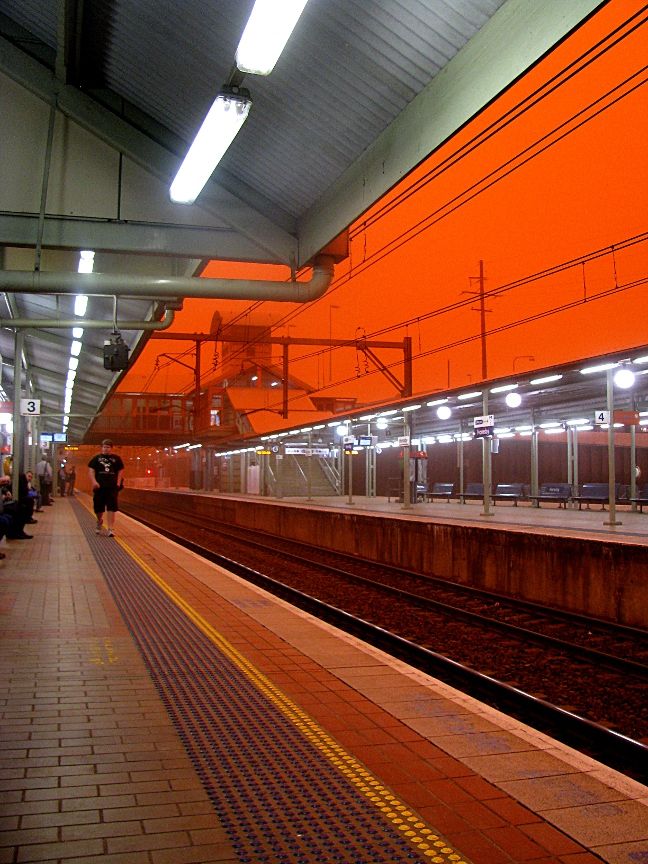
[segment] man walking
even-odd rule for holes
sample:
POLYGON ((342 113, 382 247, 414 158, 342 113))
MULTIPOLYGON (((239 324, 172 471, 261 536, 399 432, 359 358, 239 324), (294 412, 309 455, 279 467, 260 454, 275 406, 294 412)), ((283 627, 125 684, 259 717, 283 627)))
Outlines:
POLYGON ((93 509, 97 519, 95 533, 101 534, 103 525, 103 515, 106 511, 108 537, 114 537, 114 530, 115 514, 118 510, 118 493, 123 486, 124 465, 121 457, 111 452, 113 444, 111 440, 105 439, 102 443, 100 452, 93 457, 88 464, 90 482, 93 492, 93 509))

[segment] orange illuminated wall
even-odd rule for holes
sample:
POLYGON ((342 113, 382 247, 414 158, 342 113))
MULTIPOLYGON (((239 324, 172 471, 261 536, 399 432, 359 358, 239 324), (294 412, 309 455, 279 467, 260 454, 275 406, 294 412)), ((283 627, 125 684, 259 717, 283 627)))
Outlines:
MULTIPOLYGON (((277 335, 399 340, 412 336, 414 390, 420 394, 479 381, 482 376, 480 320, 475 294, 482 260, 487 296, 487 377, 493 378, 648 343, 645 311, 648 270, 648 158, 648 100, 647 96, 648 12, 642 2, 613 0, 426 160, 350 228, 350 257, 337 267, 333 286, 321 300, 303 307, 296 304, 192 301, 178 317, 174 330, 206 329, 213 310, 273 328, 277 335)), ((291 349, 292 374, 313 383, 323 393, 352 395, 365 402, 395 399, 395 388, 353 349, 291 349)), ((181 351, 192 346, 154 342, 126 378, 122 390, 192 388, 191 375, 177 363, 154 369, 154 356, 161 351, 181 351)), ((203 275, 266 278, 267 268, 212 262, 203 275)), ((397 377, 402 377, 401 353, 377 351, 397 377)), ((275 278, 288 279, 288 268, 274 269, 275 278)), ((207 354, 202 367, 209 374, 207 354)))

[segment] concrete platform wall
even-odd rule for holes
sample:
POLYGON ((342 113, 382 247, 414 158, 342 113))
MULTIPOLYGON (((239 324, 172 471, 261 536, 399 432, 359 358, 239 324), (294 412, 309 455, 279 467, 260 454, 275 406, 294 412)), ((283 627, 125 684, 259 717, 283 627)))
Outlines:
POLYGON ((293 539, 316 543, 324 547, 451 580, 638 627, 648 627, 648 548, 588 538, 580 539, 486 527, 397 518, 388 515, 341 512, 285 503, 246 500, 180 493, 127 489, 121 494, 125 511, 129 501, 151 505, 151 499, 163 506, 171 494, 179 511, 192 513, 199 524, 220 521, 293 539))

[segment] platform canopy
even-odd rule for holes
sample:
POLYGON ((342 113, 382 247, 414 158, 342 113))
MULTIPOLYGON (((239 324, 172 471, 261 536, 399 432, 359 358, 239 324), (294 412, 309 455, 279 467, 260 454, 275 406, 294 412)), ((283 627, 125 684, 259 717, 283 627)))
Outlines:
POLYGON ((182 206, 169 201, 168 187, 196 131, 220 88, 231 79, 237 45, 253 0, 109 0, 0 0, 0 250, 1 386, 8 401, 23 395, 41 399, 41 431, 60 431, 72 341, 75 293, 83 293, 84 283, 74 284, 81 250, 95 251, 94 270, 115 278, 90 292, 86 321, 69 411, 68 435, 79 442, 124 372, 104 368, 104 343, 118 330, 133 362, 152 330, 146 327, 181 304, 184 284, 179 280, 177 296, 158 297, 121 284, 120 276, 137 277, 149 288, 153 279, 174 280, 196 276, 210 259, 287 264, 297 269, 325 251, 340 259, 346 252, 345 231, 357 217, 598 8, 599 0, 357 0, 310 0, 272 74, 238 76, 253 102, 249 118, 194 205, 182 206), (11 274, 61 273, 61 283, 22 282, 11 274), (22 365, 21 393, 13 394, 18 362, 22 365))

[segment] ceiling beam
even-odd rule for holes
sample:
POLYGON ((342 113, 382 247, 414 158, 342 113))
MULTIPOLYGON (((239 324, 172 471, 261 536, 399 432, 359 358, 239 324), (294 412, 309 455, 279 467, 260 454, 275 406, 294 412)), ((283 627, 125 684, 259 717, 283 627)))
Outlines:
MULTIPOLYGON (((42 245, 47 248, 74 249, 88 248, 102 252, 129 254, 149 254, 197 259, 227 259, 241 261, 258 259, 259 250, 257 244, 230 228, 213 228, 155 223, 46 216, 44 220, 42 245)), ((39 217, 34 214, 0 214, 0 245, 29 247, 33 245, 37 232, 39 217)))

